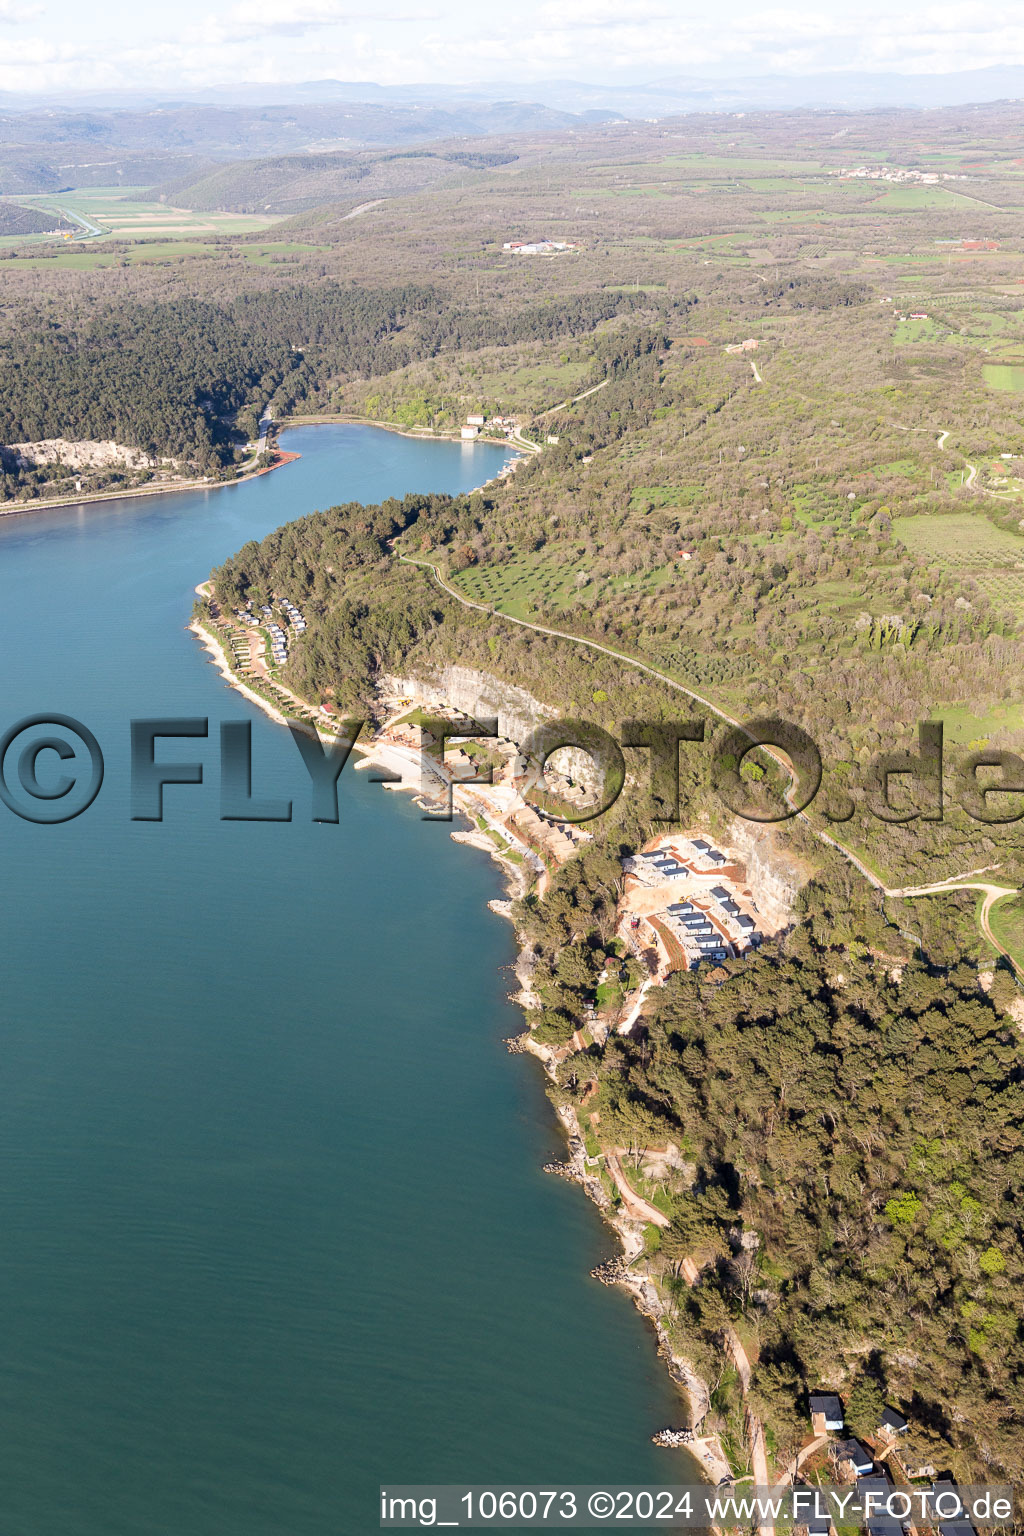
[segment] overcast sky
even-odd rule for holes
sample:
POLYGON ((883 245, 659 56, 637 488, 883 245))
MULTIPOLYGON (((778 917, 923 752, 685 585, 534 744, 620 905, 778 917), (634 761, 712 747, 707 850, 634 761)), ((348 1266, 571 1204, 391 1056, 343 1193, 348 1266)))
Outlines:
POLYGON ((383 83, 490 81, 531 80, 559 77, 603 83, 639 83, 677 74, 805 74, 829 69, 928 73, 1024 62, 1024 8, 1004 0, 897 1, 784 0, 774 5, 742 0, 564 0, 339 0, 178 0, 172 5, 115 0, 0 0, 0 89, 40 91, 151 87, 193 89, 229 80, 283 82, 313 79, 371 80, 383 83))

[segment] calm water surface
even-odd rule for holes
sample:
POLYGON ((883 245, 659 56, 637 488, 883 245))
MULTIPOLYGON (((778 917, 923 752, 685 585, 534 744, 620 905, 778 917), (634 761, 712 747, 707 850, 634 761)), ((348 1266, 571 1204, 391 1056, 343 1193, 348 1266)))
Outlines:
POLYGON ((3 929, 7 942, 0 1021, 0 1530, 21 1536, 339 1536, 375 1530, 380 1482, 682 1479, 686 1465, 646 1439, 679 1411, 644 1326, 626 1299, 587 1278, 613 1244, 578 1191, 539 1172, 561 1144, 532 1061, 507 1057, 501 1040, 522 1026, 507 997, 512 931, 485 907, 500 885, 492 862, 422 821, 411 802, 347 773, 339 828, 309 824, 304 770, 289 736, 226 687, 186 629, 196 581, 241 544, 318 507, 421 490, 466 491, 497 470, 501 449, 418 442, 369 428, 324 426, 287 434, 300 462, 238 488, 53 511, 0 521, 6 726, 26 713, 59 710, 85 721, 105 748, 107 781, 92 809, 65 827, 28 826, 1 808, 3 929), (210 741, 163 744, 163 757, 205 757, 207 784, 168 789, 163 825, 130 822, 127 787, 128 720, 138 715, 209 715, 210 741), (252 718, 256 793, 295 798, 290 826, 217 821, 216 722, 252 718))

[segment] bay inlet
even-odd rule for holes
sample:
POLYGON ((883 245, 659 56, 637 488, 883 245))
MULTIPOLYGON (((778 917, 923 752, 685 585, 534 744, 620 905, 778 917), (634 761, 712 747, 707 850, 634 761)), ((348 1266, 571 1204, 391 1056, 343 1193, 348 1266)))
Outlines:
POLYGON ((58 711, 87 723, 104 748, 107 781, 91 810, 64 827, 31 826, 3 809, 2 894, 6 957, 0 1019, 0 1430, 5 1528, 26 1536, 340 1536, 376 1529, 381 1482, 658 1482, 692 1478, 690 1461, 650 1446, 648 1436, 681 1413, 646 1326, 626 1298, 588 1278, 615 1242, 579 1191, 539 1171, 564 1148, 533 1060, 507 1056, 502 1040, 523 1026, 510 1001, 513 931, 486 906, 501 890, 499 872, 483 852, 457 845, 410 802, 346 771, 337 828, 307 821, 303 768, 289 734, 228 688, 187 631, 195 583, 243 543, 320 507, 423 490, 468 491, 499 470, 503 448, 415 440, 364 426, 313 426, 285 434, 298 463, 233 488, 66 508, 0 521, 0 583, 7 628, 3 728, 26 715, 58 711), (209 716, 210 740, 168 745, 167 757, 206 757, 206 784, 168 789, 163 824, 129 821, 128 734, 132 717, 209 716), (215 744, 220 719, 251 719, 256 793, 296 800, 291 824, 219 822, 215 744))

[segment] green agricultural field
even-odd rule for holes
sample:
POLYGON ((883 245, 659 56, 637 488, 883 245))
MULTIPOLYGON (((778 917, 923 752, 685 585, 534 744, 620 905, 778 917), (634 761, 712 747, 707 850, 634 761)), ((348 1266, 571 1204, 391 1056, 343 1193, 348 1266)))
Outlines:
POLYGON ((1017 894, 999 900, 990 911, 990 925, 995 936, 1011 954, 1020 970, 1024 970, 1024 896, 1017 894))
POLYGON ((1004 333, 1020 318, 1018 314, 1008 314, 1004 312, 986 311, 975 311, 967 323, 971 334, 976 334, 980 336, 996 336, 1004 333))
POLYGON ((898 346, 925 343, 934 343, 945 339, 949 330, 931 318, 923 320, 908 320, 897 323, 893 337, 894 345, 898 346))
POLYGON ((469 569, 456 576, 453 583, 472 600, 487 604, 515 617, 524 618, 530 616, 539 608, 569 607, 583 584, 576 577, 585 575, 585 562, 554 562, 539 556, 526 556, 498 565, 469 569))
POLYGON ((292 241, 272 241, 259 244, 243 244, 233 248, 250 263, 260 265, 274 264, 276 258, 313 252, 330 250, 329 246, 292 241))
POLYGON ((131 247, 118 257, 134 265, 147 262, 166 262, 198 257, 216 257, 224 254, 223 248, 213 245, 200 242, 184 241, 151 241, 147 240, 131 247))
MULTIPOLYGON (((737 178, 751 177, 763 179, 779 177, 783 178, 825 174, 827 168, 817 161, 790 161, 768 158, 763 159, 720 156, 692 153, 670 156, 655 162, 648 169, 676 167, 710 173, 717 172, 731 174, 737 178)), ((605 168, 613 174, 618 168, 611 166, 605 168)))
POLYGON ((794 175, 790 177, 781 176, 767 177, 748 177, 742 179, 741 184, 744 189, 754 193, 779 193, 800 196, 821 196, 824 179, 820 176, 812 178, 794 175))
POLYGON ((894 476, 895 475, 916 478, 922 474, 922 467, 914 458, 901 458, 872 468, 871 473, 880 477, 894 476))
POLYGON ((875 259, 891 265, 902 265, 924 263, 938 263, 946 260, 946 256, 935 252, 914 252, 904 253, 888 254, 875 259))
POLYGON ((1002 364, 988 364, 983 366, 982 372, 985 383, 992 389, 1017 393, 1024 393, 1024 365, 1002 364))
POLYGON ((981 513, 955 513, 896 518, 893 522, 893 534, 924 562, 941 564, 974 578, 993 603, 1005 607, 1024 607, 1024 539, 994 525, 981 513))
POLYGON ((694 506, 703 496, 703 487, 695 483, 677 487, 667 486, 643 486, 636 488, 632 494, 630 502, 631 507, 651 506, 655 507, 674 506, 694 506))
POLYGON ((128 202, 129 194, 141 189, 129 188, 87 188, 73 190, 60 195, 20 199, 25 205, 58 214, 62 209, 98 226, 104 233, 97 238, 121 239, 176 238, 259 232, 279 221, 275 218, 242 216, 228 213, 199 213, 171 207, 159 202, 128 202))
MULTIPOLYGON (((91 245, 78 245, 73 250, 66 247, 55 247, 55 254, 26 257, 18 257, 17 270, 28 268, 54 272, 65 271, 84 271, 113 266, 116 258, 105 254, 91 245)), ((5 247, 16 245, 20 250, 25 241, 3 241, 5 247)))
POLYGON ((969 208, 977 212, 977 204, 974 200, 938 187, 895 186, 871 200, 871 210, 886 212, 902 212, 927 211, 938 209, 960 210, 969 208))
MULTIPOLYGON (((276 257, 325 249, 324 247, 285 242, 254 246, 242 244, 227 246, 187 240, 176 241, 142 240, 124 249, 115 248, 112 243, 92 240, 58 245, 51 243, 47 255, 41 249, 38 255, 19 257, 19 268, 28 267, 51 271, 74 270, 90 270, 124 264, 131 266, 180 262, 187 259, 226 259, 229 251, 253 265, 271 265, 276 257)), ((22 247, 28 242, 22 239, 2 243, 22 247)))
MULTIPOLYGON (((482 399, 503 401, 508 406, 533 410, 547 409, 581 390, 593 376, 593 364, 586 359, 561 362, 553 359, 521 364, 517 367, 488 366, 485 361, 461 378, 460 387, 468 396, 477 395, 482 399)), ((558 430, 552 425, 548 430, 558 430)))
POLYGON ((931 711, 931 718, 942 721, 945 741, 951 746, 975 750, 988 743, 999 733, 1017 733, 1024 728, 1024 705, 1016 701, 997 704, 983 713, 976 713, 961 705, 942 704, 931 711))
POLYGON ((976 350, 983 350, 1011 364, 1021 360, 1015 355, 1024 348, 1024 316, 1019 311, 1007 312, 959 310, 951 323, 962 320, 963 330, 948 338, 952 343, 976 350))

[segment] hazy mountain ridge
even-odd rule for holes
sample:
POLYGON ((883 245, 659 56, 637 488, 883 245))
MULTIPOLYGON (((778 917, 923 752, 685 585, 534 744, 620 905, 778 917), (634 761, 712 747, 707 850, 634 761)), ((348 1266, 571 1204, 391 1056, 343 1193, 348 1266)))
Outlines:
POLYGON ((721 69, 704 74, 676 75, 645 81, 610 80, 600 84, 565 78, 448 83, 420 82, 397 85, 327 79, 287 83, 225 82, 196 91, 166 90, 67 92, 46 96, 33 93, 0 93, 0 110, 28 113, 40 109, 67 113, 73 109, 135 111, 207 105, 225 108, 336 105, 344 104, 390 108, 428 106, 452 111, 472 105, 495 107, 517 103, 542 103, 545 109, 575 114, 596 110, 626 115, 668 114, 696 110, 747 110, 759 108, 870 108, 882 106, 948 106, 1024 98, 1024 65, 997 65, 982 68, 925 74, 836 70, 828 73, 739 75, 721 69))
MULTIPOLYGON (((296 178, 296 167, 252 169, 200 186, 213 163, 269 161, 289 157, 519 134, 565 133, 624 119, 810 110, 843 113, 865 108, 883 112, 913 103, 925 111, 1024 96, 1024 67, 1008 66, 938 75, 842 73, 808 76, 676 76, 639 84, 592 84, 571 80, 480 84, 383 86, 375 83, 326 80, 280 85, 228 84, 193 93, 78 93, 47 99, 10 93, 0 94, 0 194, 54 192, 71 186, 154 185, 170 201, 185 190, 193 207, 298 212, 318 201, 342 201, 355 187, 310 164, 291 193, 285 190, 296 178), (307 175, 319 175, 324 185, 306 184, 307 175)), ((368 196, 417 189, 383 175, 368 196)))
POLYGON ((0 143, 55 145, 71 143, 127 153, 189 153, 220 161, 303 152, 422 142, 460 136, 481 137, 510 132, 550 131, 577 127, 614 116, 610 113, 575 115, 534 103, 507 101, 454 107, 389 106, 372 103, 225 107, 196 103, 146 111, 117 110, 85 112, 41 111, 4 112, 0 117, 0 143))

